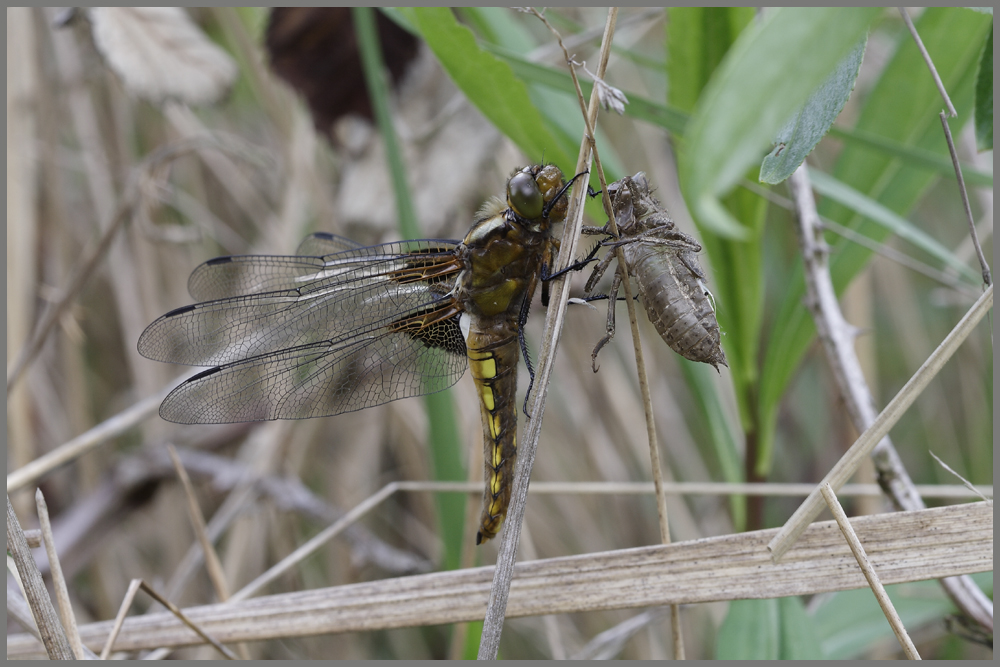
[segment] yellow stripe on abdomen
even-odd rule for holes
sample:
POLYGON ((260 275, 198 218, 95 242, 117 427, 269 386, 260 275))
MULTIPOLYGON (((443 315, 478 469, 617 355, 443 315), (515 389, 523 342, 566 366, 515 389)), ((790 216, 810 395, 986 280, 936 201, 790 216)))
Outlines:
POLYGON ((477 536, 477 544, 494 537, 500 529, 509 502, 511 478, 516 452, 516 370, 519 354, 516 336, 505 336, 498 345, 495 341, 498 335, 474 330, 470 331, 467 349, 471 372, 479 394, 484 437, 485 491, 480 531, 477 536))

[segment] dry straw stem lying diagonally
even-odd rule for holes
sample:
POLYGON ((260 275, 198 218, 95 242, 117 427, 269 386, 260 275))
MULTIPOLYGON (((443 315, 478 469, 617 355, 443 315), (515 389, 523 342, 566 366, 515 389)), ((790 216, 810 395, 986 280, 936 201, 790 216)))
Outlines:
MULTIPOLYGON (((752 598, 760 599, 868 587, 835 521, 813 524, 780 564, 773 563, 765 547, 776 529, 631 549, 526 562, 517 565, 506 615, 512 617, 752 598)), ((482 567, 262 597, 241 603, 190 608, 184 612, 206 632, 223 643, 468 621, 483 618, 494 568, 482 567)), ((852 518, 853 526, 885 584, 890 584, 985 571, 993 569, 993 508, 982 502, 915 511, 852 518)), ((198 644, 200 640, 169 613, 127 618, 115 646, 119 651, 198 644)), ((8 636, 8 658, 40 656, 42 648, 30 634, 8 636)), ((90 646, 101 646, 111 627, 110 621, 81 626, 81 638, 90 646)))

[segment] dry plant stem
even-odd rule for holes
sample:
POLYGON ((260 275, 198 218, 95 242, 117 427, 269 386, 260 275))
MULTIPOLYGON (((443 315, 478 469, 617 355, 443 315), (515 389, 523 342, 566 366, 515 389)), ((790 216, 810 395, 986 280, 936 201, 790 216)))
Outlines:
MULTIPOLYGON (((57 448, 23 466, 7 476, 7 489, 8 493, 34 482, 53 470, 71 461, 133 427, 151 415, 156 413, 159 405, 173 387, 168 387, 158 394, 143 400, 57 448)), ((182 380, 194 373, 188 373, 182 380)))
POLYGON ((269 583, 279 577, 295 565, 313 553, 320 547, 393 494, 399 487, 399 483, 390 483, 358 505, 340 519, 301 546, 232 596, 229 601, 234 602, 246 599, 258 593, 269 583))
POLYGON ((112 628, 106 640, 100 655, 100 660, 107 660, 124 623, 128 610, 132 604, 141 584, 141 579, 132 579, 121 603, 112 628))
POLYGON ((76 619, 72 609, 66 584, 55 546, 47 506, 41 489, 37 489, 35 496, 37 510, 47 556, 49 560, 54 589, 59 609, 60 617, 73 653, 76 659, 84 659, 85 657, 77 626, 76 619))
POLYGON ((69 306, 87 283, 89 278, 106 256, 123 225, 129 219, 133 209, 134 197, 126 197, 119 204, 110 223, 104 226, 101 238, 97 245, 76 268, 57 302, 49 304, 28 343, 20 351, 15 362, 7 371, 7 387, 8 393, 40 350, 54 327, 69 306))
MULTIPOLYGON (((822 481, 836 490, 853 475, 861 460, 871 453, 884 488, 899 508, 911 510, 925 506, 886 435, 992 306, 993 289, 991 285, 885 408, 876 416, 873 401, 854 351, 849 325, 843 320, 828 269, 827 253, 804 163, 794 172, 789 181, 795 203, 803 252, 808 305, 811 311, 841 394, 855 426, 862 434, 822 481)), ((943 580, 942 585, 959 608, 985 627, 992 628, 992 603, 969 578, 943 580)), ((818 486, 802 504, 768 546, 774 559, 779 560, 823 506, 818 486)))
POLYGON ((959 191, 970 230, 970 237, 976 252, 981 267, 984 284, 988 286, 992 284, 991 272, 980 243, 976 229, 959 160, 945 112, 940 112, 940 119, 955 171, 958 183, 959 191))
MULTIPOLYGON (((218 599, 223 602, 227 600, 229 596, 228 587, 223 569, 217 553, 207 535, 205 521, 197 502, 191 481, 173 445, 168 443, 166 448, 183 486, 188 506, 189 517, 202 550, 209 576, 218 599)), ((248 661, 250 657, 248 650, 244 644, 240 643, 237 647, 240 658, 248 661)))
POLYGON ((917 660, 921 659, 889 597, 886 592, 847 516, 829 484, 825 484, 820 488, 824 498, 844 536, 880 606, 908 658, 917 660))
POLYGON ((180 460, 175 447, 168 443, 167 450, 176 470, 183 487, 187 501, 189 517, 198 540, 201 546, 208 573, 217 597, 221 601, 225 601, 229 596, 228 587, 221 563, 215 550, 206 533, 206 527, 204 518, 198 505, 190 478, 180 460))
POLYGON ((137 593, 141 589, 169 610, 171 614, 210 645, 217 649, 226 658, 232 660, 238 659, 236 655, 205 631, 178 608, 141 579, 133 579, 124 598, 112 630, 109 635, 101 654, 101 659, 107 659, 124 624, 127 612, 131 606, 137 593))
POLYGON ((24 589, 24 592, 49 659, 71 660, 74 658, 68 639, 55 611, 32 555, 25 540, 23 532, 15 514, 8 495, 7 500, 7 548, 13 558, 24 589))
POLYGON ((964 486, 977 495, 984 501, 988 503, 992 503, 992 500, 983 494, 973 485, 949 466, 936 455, 933 452, 929 451, 930 455, 948 472, 960 480, 964 486))
MULTIPOLYGON (((515 562, 529 479, 534 460, 557 343, 561 333, 569 294, 569 282, 563 278, 555 280, 550 295, 550 305, 546 313, 543 341, 536 378, 536 386, 529 419, 525 427, 524 442, 519 448, 512 489, 512 496, 501 538, 493 584, 484 622, 478 658, 490 660, 496 659, 515 562)), ((555 269, 560 270, 568 266, 576 251, 583 219, 583 203, 587 188, 585 183, 578 182, 574 187, 555 269)), ((598 76, 604 76, 610 52, 610 45, 618 10, 612 7, 608 14, 600 55, 598 76)), ((576 173, 587 171, 590 160, 590 143, 585 137, 578 158, 576 173)), ((598 87, 594 86, 587 115, 590 127, 595 122, 598 108, 598 87)))
POLYGON ((948 114, 951 118, 958 115, 950 99, 930 56, 925 47, 913 23, 904 7, 899 7, 899 11, 905 24, 906 25, 930 71, 936 86, 945 103, 948 114))
MULTIPOLYGON (((777 529, 519 563, 511 591, 508 617, 530 616, 743 599, 761 599, 868 587, 835 521, 812 524, 797 545, 780 564, 773 563, 765 547, 777 529)), ((495 568, 482 567, 271 595, 238 603, 215 604, 186 609, 185 614, 218 639, 229 642, 463 622, 482 618, 495 568)), ((979 502, 930 509, 856 517, 851 523, 871 554, 878 554, 879 575, 885 585, 966 573, 990 571, 993 567, 993 507, 979 502)), ((117 651, 198 644, 202 641, 167 612, 128 617, 116 644, 117 651)), ((8 636, 8 657, 15 658, 43 654, 36 640, 27 634, 8 636)), ((80 626, 85 644, 103 643, 112 624, 106 621, 80 626)))

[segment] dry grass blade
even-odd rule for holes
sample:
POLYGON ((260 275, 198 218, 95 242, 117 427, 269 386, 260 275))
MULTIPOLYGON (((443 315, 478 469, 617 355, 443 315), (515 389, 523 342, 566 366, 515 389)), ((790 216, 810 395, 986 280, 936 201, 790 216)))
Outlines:
POLYGON ((605 660, 614 658, 622 649, 626 641, 635 634, 652 623, 657 621, 666 615, 673 615, 672 606, 653 609, 642 612, 595 636, 586 646, 570 658, 574 660, 605 660))
POLYGON ((74 656, 64 630, 60 623, 25 538, 8 496, 7 501, 7 544, 14 561, 29 605, 47 654, 50 659, 73 660, 74 656))
MULTIPOLYGON (((478 655, 479 659, 495 659, 499 645, 524 511, 528 485, 540 434, 544 407, 555 356, 555 349, 562 330, 566 307, 569 296, 569 281, 557 278, 550 294, 550 305, 547 311, 536 379, 536 387, 529 420, 525 427, 524 442, 519 448, 510 502, 497 560, 494 582, 488 606, 478 655)), ((586 184, 577 182, 573 190, 555 268, 557 272, 568 266, 575 255, 583 219, 583 202, 586 195, 586 184)), ((617 8, 610 8, 608 15, 602 45, 598 75, 603 76, 606 70, 617 13, 617 8)), ((585 137, 582 143, 576 169, 578 174, 588 170, 591 153, 589 140, 585 137)), ((596 88, 592 94, 587 114, 588 126, 593 127, 598 107, 596 88)))
POLYGON ((983 500, 988 503, 992 503, 991 499, 986 497, 982 492, 949 466, 936 455, 932 452, 929 452, 932 457, 947 471, 960 480, 964 486, 983 500))
POLYGON ((61 620, 67 633, 71 648, 76 659, 84 659, 85 655, 79 634, 75 616, 72 609, 66 584, 54 542, 47 504, 42 493, 41 489, 37 489, 35 495, 40 525, 46 552, 50 564, 50 568, 61 620))
POLYGON ((107 660, 124 623, 128 610, 132 604, 141 584, 141 579, 132 579, 120 605, 119 610, 111 630, 103 647, 100 656, 100 660, 107 660))
POLYGON ((267 584, 276 579, 314 552, 393 494, 398 488, 398 483, 390 483, 351 510, 340 519, 305 543, 232 596, 230 600, 234 602, 247 599, 261 591, 267 584))
MULTIPOLYGON (((151 415, 155 413, 160 403, 173 387, 165 389, 158 394, 147 398, 105 421, 70 441, 62 445, 9 474, 7 478, 7 489, 9 493, 36 481, 53 470, 73 460, 101 444, 105 443, 136 425, 151 415)), ((193 374, 193 372, 184 376, 180 381, 193 374)))
POLYGON ((126 613, 131 606, 137 593, 141 589, 165 607, 188 628, 219 651, 227 659, 234 660, 238 657, 178 608, 141 579, 133 579, 124 598, 113 626, 101 654, 101 659, 107 659, 119 636, 122 627, 126 620, 126 613))
MULTIPOLYGON (((508 617, 531 616, 740 599, 761 599, 868 587, 834 520, 811 525, 793 550, 779 563, 772 562, 765 548, 776 529, 637 548, 526 562, 518 564, 507 611, 508 617)), ((235 604, 218 604, 187 609, 186 614, 220 641, 230 642, 461 622, 482 619, 495 568, 482 567, 267 596, 235 604)), ((914 511, 856 517, 852 523, 885 584, 896 583, 993 570, 993 509, 982 502, 914 511)), ((116 646, 123 650, 198 644, 201 640, 167 612, 127 618, 116 646)), ((8 636, 8 658, 36 656, 41 648, 29 634, 8 636)), ((104 641, 112 623, 102 622, 80 627, 84 642, 91 645, 104 641)))
POLYGON ((229 594, 228 587, 221 563, 211 541, 207 538, 205 521, 197 502, 191 481, 177 453, 176 448, 171 444, 167 444, 167 451, 174 465, 184 490, 188 506, 189 517, 202 549, 208 572, 217 596, 220 601, 228 600, 229 594))
POLYGON ((824 498, 853 553, 858 563, 893 631, 909 659, 921 659, 902 622, 882 584, 851 524, 830 485, 825 483, 821 489, 824 498))

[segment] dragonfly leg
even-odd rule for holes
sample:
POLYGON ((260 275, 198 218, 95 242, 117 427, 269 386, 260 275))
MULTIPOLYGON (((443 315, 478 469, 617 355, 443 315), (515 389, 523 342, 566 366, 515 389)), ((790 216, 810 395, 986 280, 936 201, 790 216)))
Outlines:
POLYGON ((607 333, 598 343, 595 347, 592 353, 592 366, 594 373, 598 372, 598 367, 596 364, 596 359, 600 351, 615 335, 615 309, 618 291, 621 285, 621 275, 616 271, 608 296, 609 302, 607 325, 607 333))
POLYGON ((569 272, 582 270, 586 266, 592 262, 596 261, 596 255, 602 245, 598 242, 586 257, 571 264, 566 268, 548 275, 548 267, 543 264, 541 279, 544 283, 562 276, 569 272))
POLYGON ((525 364, 529 373, 529 384, 526 393, 523 406, 523 410, 526 417, 530 419, 531 415, 528 411, 528 404, 535 377, 528 350, 524 330, 527 319, 530 304, 530 300, 525 298, 522 303, 518 319, 518 340, 525 364))

